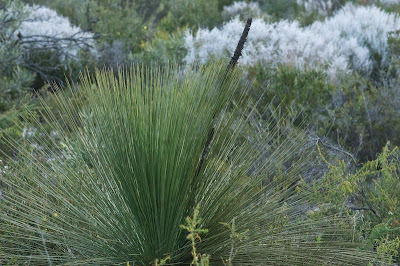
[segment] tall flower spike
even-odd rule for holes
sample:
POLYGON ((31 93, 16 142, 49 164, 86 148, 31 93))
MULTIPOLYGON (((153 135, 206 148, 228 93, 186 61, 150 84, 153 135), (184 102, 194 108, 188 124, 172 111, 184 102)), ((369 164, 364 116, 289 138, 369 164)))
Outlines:
POLYGON ((251 26, 252 20, 252 18, 248 18, 247 22, 244 29, 240 39, 236 48, 233 56, 230 61, 228 68, 230 67, 234 67, 237 63, 239 59, 242 54, 242 51, 244 47, 245 42, 246 42, 249 31, 251 26))
MULTIPOLYGON (((227 68, 222 84, 223 84, 230 69, 231 69, 237 64, 238 60, 242 54, 242 51, 244 47, 245 42, 246 42, 249 30, 252 22, 252 18, 248 18, 247 22, 243 31, 240 39, 233 55, 227 68)), ((207 142, 204 149, 199 165, 196 172, 196 177, 198 176, 203 165, 205 160, 206 160, 209 149, 209 147, 214 136, 215 129, 214 127, 209 131, 207 142)), ((214 119, 215 117, 216 113, 215 115, 214 113, 214 119)))

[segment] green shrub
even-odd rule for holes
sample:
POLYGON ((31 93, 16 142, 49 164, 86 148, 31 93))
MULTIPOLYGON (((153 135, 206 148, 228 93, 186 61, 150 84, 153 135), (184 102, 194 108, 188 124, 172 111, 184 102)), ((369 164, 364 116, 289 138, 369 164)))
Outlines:
MULTIPOLYGON (((5 132, 15 138, 21 135, 22 131, 14 125, 20 119, 24 112, 24 104, 29 104, 31 88, 36 75, 21 65, 22 57, 22 50, 20 44, 15 39, 15 34, 21 22, 26 16, 26 12, 24 12, 23 5, 18 1, 1 1, 0 4, 0 159, 4 159, 4 154, 11 156, 14 150, 8 148, 6 144, 3 136, 5 132)), ((34 109, 31 104, 26 110, 33 113, 34 109)))
POLYGON ((27 105, 22 105, 17 109, 12 108, 5 112, 0 114, 0 159, 5 160, 6 157, 14 157, 15 148, 7 144, 10 140, 10 138, 15 139, 22 139, 23 131, 24 129, 20 127, 19 123, 20 124, 23 116, 27 116, 27 114, 34 114, 37 110, 37 106, 33 105, 25 104, 27 105))
POLYGON ((21 46, 15 38, 16 31, 18 28, 21 22, 26 16, 23 6, 19 1, 5 1, 0 3, 0 113, 7 111, 22 96, 28 92, 35 76, 32 72, 21 66, 22 56, 22 51, 21 46))
POLYGON ((347 76, 331 101, 337 105, 333 108, 334 114, 331 119, 332 123, 331 138, 340 140, 341 144, 345 146, 362 161, 375 159, 377 154, 387 141, 391 141, 395 145, 399 145, 400 141, 398 133, 399 127, 397 122, 399 118, 399 107, 397 103, 400 95, 396 85, 398 81, 394 80, 388 84, 378 87, 358 76, 347 76))
POLYGON ((376 86, 370 81, 356 74, 348 74, 336 77, 336 81, 330 81, 326 74, 320 71, 310 70, 301 70, 291 66, 279 66, 275 68, 266 68, 259 65, 248 69, 248 79, 253 79, 254 81, 249 93, 255 100, 262 98, 258 105, 261 111, 271 100, 275 106, 280 105, 283 109, 297 119, 297 125, 305 120, 309 123, 309 128, 314 131, 320 136, 328 137, 351 152, 360 161, 372 160, 389 139, 394 145, 400 145, 398 120, 400 119, 398 102, 400 98, 400 92, 397 88, 399 80, 394 77, 380 86, 376 86))
POLYGON ((369 241, 376 249, 377 253, 377 257, 381 259, 388 264, 392 264, 396 262, 400 262, 400 229, 398 219, 392 224, 393 218, 392 218, 384 224, 378 224, 373 228, 369 237, 369 241), (393 225, 395 226, 393 229, 393 225))
POLYGON ((400 226, 399 222, 400 216, 400 174, 399 170, 400 162, 400 154, 398 148, 389 149, 390 144, 388 143, 374 161, 369 161, 363 164, 361 168, 354 172, 349 170, 349 166, 342 161, 334 164, 330 164, 330 169, 321 180, 314 182, 312 186, 314 192, 313 196, 314 202, 319 208, 318 213, 325 213, 336 212, 339 210, 353 220, 353 237, 358 234, 357 240, 366 243, 368 247, 375 247, 378 252, 378 258, 386 260, 399 260, 398 239, 400 236, 400 226))
POLYGON ((196 29, 200 27, 207 27, 211 28, 215 26, 222 21, 221 16, 220 10, 218 8, 218 1, 208 0, 195 0, 191 1, 179 0, 175 0, 173 1, 169 1, 167 5, 170 12, 160 21, 159 27, 164 30, 171 32, 175 31, 176 28, 181 27, 188 27, 196 29))
POLYGON ((176 32, 169 34, 167 32, 159 31, 155 33, 153 38, 149 41, 143 44, 143 52, 136 54, 130 54, 128 58, 132 61, 136 61, 145 64, 154 64, 165 65, 173 62, 178 64, 182 64, 182 60, 186 54, 186 50, 184 46, 184 30, 179 28, 176 32))
POLYGON ((275 68, 271 67, 267 68, 260 64, 249 68, 249 79, 253 79, 253 84, 250 93, 255 101, 261 97, 259 104, 259 110, 268 104, 272 100, 275 106, 281 105, 284 109, 288 109, 295 102, 294 108, 297 113, 303 113, 303 118, 316 114, 321 115, 326 114, 326 106, 331 100, 331 94, 334 90, 333 84, 327 82, 327 76, 323 72, 315 70, 300 70, 294 66, 286 65, 280 65, 275 68))
POLYGON ((282 19, 296 19, 298 16, 300 7, 299 6, 296 2, 297 1, 290 0, 276 1, 270 0, 266 0, 268 1, 256 1, 259 2, 261 7, 267 14, 271 15, 271 18, 276 21, 282 19))

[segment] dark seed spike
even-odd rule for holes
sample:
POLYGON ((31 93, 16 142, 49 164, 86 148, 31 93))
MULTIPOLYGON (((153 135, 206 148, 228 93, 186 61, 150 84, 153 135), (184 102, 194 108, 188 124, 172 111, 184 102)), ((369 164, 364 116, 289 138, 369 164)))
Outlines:
POLYGON ((246 42, 249 31, 251 26, 252 20, 252 18, 248 18, 247 22, 240 39, 233 55, 228 66, 228 68, 230 68, 234 67, 237 63, 239 59, 242 54, 242 51, 244 47, 245 42, 246 42))
MULTIPOLYGON (((223 83, 226 78, 228 73, 230 69, 234 68, 242 54, 242 51, 248 35, 252 21, 252 18, 248 18, 248 19, 242 34, 237 46, 228 66, 222 82, 223 83)), ((196 177, 198 176, 207 157, 209 150, 210 146, 214 136, 215 128, 213 127, 210 132, 209 132, 207 141, 203 151, 203 153, 196 171, 195 176, 196 177)), ((216 115, 217 114, 214 114, 214 119, 216 115)))

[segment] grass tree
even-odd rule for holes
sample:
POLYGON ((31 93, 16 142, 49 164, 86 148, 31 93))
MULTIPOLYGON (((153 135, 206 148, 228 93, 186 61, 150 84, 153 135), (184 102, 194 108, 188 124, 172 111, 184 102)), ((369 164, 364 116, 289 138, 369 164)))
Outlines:
POLYGON ((42 133, 19 145, 17 140, 8 143, 16 149, 18 157, 1 176, 0 223, 0 263, 109 265, 114 264, 138 265, 156 263, 189 264, 203 255, 212 264, 262 265, 323 264, 366 264, 370 259, 370 254, 359 250, 348 238, 346 221, 331 217, 322 217, 311 220, 304 216, 306 203, 295 188, 300 176, 307 172, 307 156, 297 156, 306 139, 304 133, 283 128, 276 123, 266 123, 257 128, 257 138, 248 137, 247 133, 254 108, 246 108, 246 98, 234 96, 242 89, 240 70, 216 63, 205 66, 150 68, 137 66, 115 72, 105 70, 82 76, 80 89, 67 98, 60 93, 53 94, 59 109, 53 111, 44 101, 41 117, 26 117, 26 121, 33 121, 29 127, 36 128, 42 133), (42 121, 46 120, 58 137, 46 136, 42 121), (193 219, 186 217, 192 215, 196 205, 193 219), (38 148, 31 150, 34 143, 38 148))
MULTIPOLYGON (((332 219, 327 217, 312 221, 303 218, 303 201, 292 185, 306 169, 305 158, 294 160, 290 158, 303 146, 304 134, 297 132, 284 132, 277 127, 266 126, 258 133, 264 136, 257 141, 257 150, 253 141, 242 137, 248 116, 230 105, 234 92, 238 90, 240 73, 235 69, 224 79, 225 68, 217 64, 184 71, 176 66, 163 69, 133 68, 115 73, 108 71, 98 71, 94 77, 83 76, 81 91, 68 98, 55 94, 59 109, 59 115, 44 107, 43 115, 59 134, 58 139, 39 136, 30 141, 40 144, 40 152, 32 152, 29 143, 17 146, 19 158, 2 177, 3 196, 0 203, 0 261, 30 261, 35 264, 113 264, 123 263, 148 264, 158 258, 171 257, 171 262, 180 263, 191 262, 191 246, 180 226, 196 205, 200 205, 201 227, 207 230, 198 246, 199 251, 209 254, 211 262, 220 263, 234 256, 232 263, 245 264, 320 263, 328 261, 340 263, 365 263, 369 256, 355 249, 353 244, 345 241, 346 227, 337 227, 332 219), (199 172, 198 167, 203 156, 209 133, 214 127, 214 136, 209 144, 209 151, 199 172), (233 239, 232 226, 238 234, 246 232, 245 240, 233 239), (291 162, 282 173, 278 168, 291 162)), ((42 123, 38 120, 30 126, 40 128, 42 123)))

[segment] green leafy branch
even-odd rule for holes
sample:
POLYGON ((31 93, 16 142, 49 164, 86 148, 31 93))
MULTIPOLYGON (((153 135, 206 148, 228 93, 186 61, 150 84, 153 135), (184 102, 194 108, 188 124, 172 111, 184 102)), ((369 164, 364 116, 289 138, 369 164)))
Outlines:
POLYGON ((187 235, 187 239, 191 241, 193 261, 192 260, 191 265, 202 266, 210 265, 209 264, 209 258, 210 256, 206 254, 197 253, 196 246, 196 239, 200 241, 202 241, 200 235, 200 234, 209 232, 207 231, 209 230, 205 229, 202 229, 197 227, 201 225, 202 220, 199 216, 199 207, 198 205, 194 208, 194 212, 193 217, 194 218, 186 217, 186 225, 180 225, 181 228, 186 230, 190 233, 187 235))
POLYGON ((237 247, 235 251, 235 246, 238 242, 249 239, 248 234, 249 228, 244 231, 239 233, 236 230, 235 221, 235 217, 234 217, 231 224, 222 222, 219 224, 221 224, 228 228, 231 232, 230 236, 231 242, 231 247, 229 259, 226 260, 226 265, 223 261, 224 265, 232 266, 233 264, 233 260, 235 255, 238 251, 239 250, 237 247))

